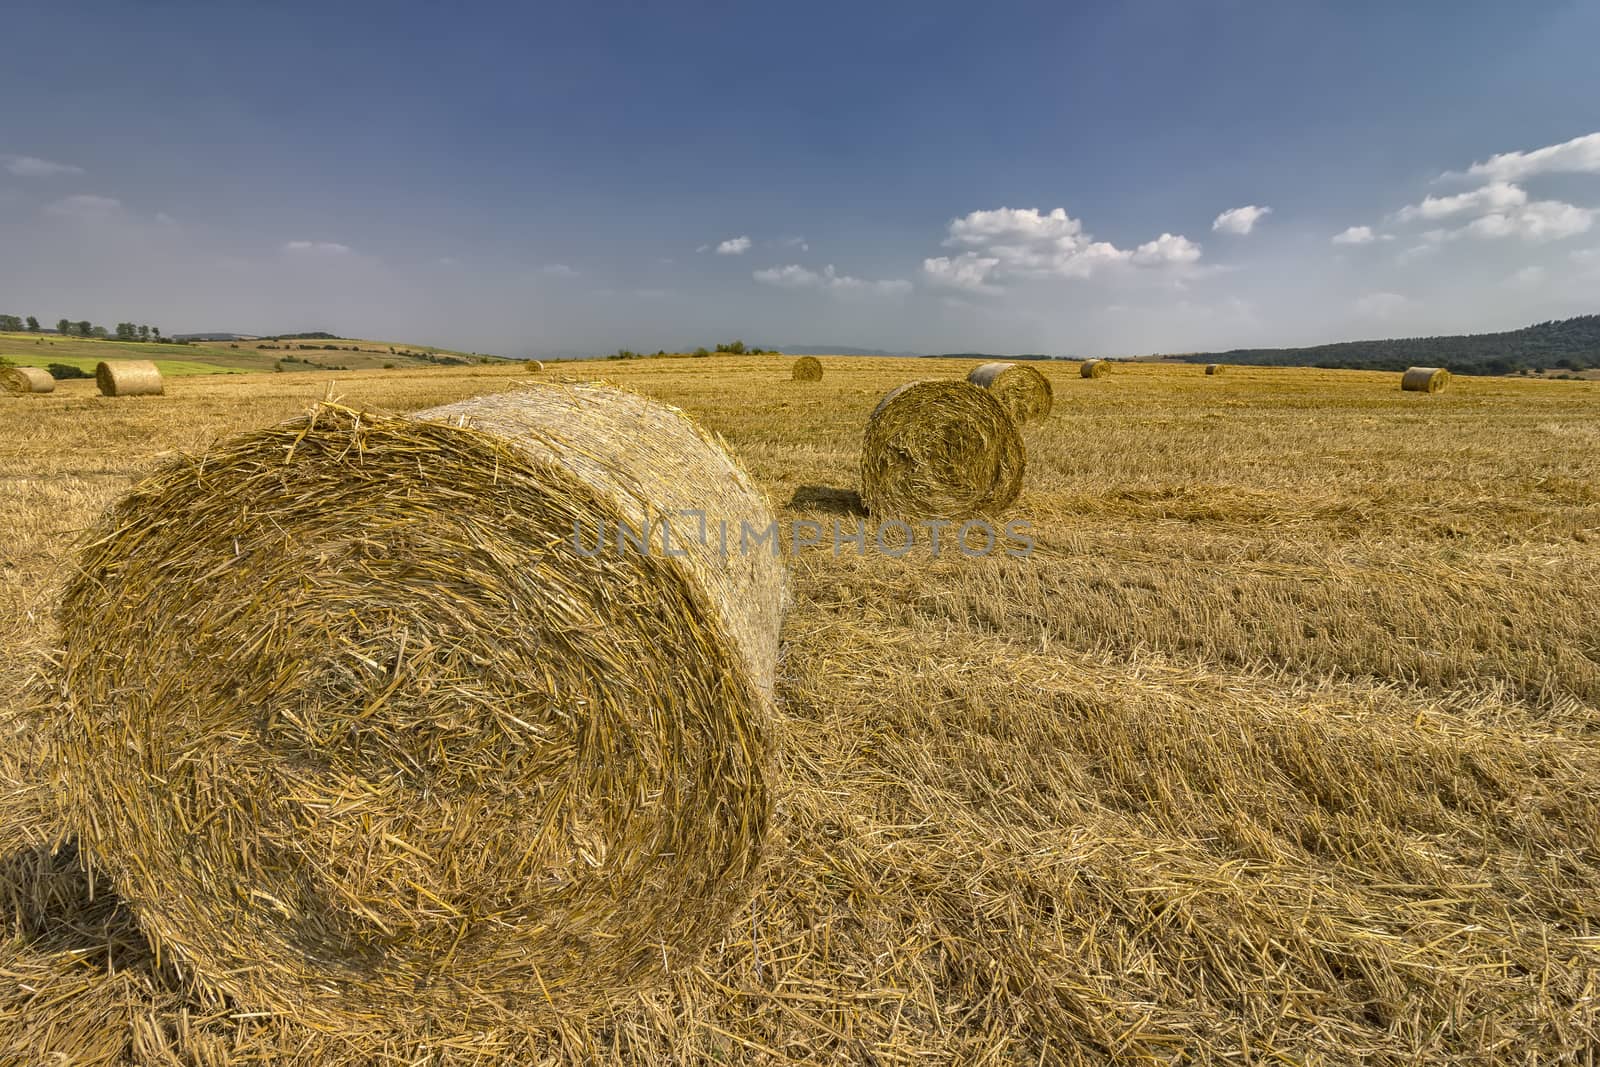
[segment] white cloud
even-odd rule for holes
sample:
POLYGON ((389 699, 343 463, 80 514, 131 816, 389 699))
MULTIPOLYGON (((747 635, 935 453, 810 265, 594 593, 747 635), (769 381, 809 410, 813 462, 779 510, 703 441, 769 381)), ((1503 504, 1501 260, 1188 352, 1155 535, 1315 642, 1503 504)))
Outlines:
POLYGON ((1389 318, 1408 307, 1411 302, 1405 296, 1391 292, 1374 292, 1363 295, 1354 302, 1353 309, 1360 316, 1377 319, 1389 318))
POLYGON ((1212 225, 1212 231, 1241 236, 1250 234, 1257 222, 1273 211, 1271 207, 1248 205, 1225 211, 1218 215, 1212 225))
POLYGON ((1453 196, 1441 197, 1427 196, 1420 204, 1404 207, 1395 216, 1401 222, 1417 219, 1434 220, 1449 218, 1464 214, 1481 215, 1493 212, 1500 212, 1525 205, 1528 199, 1526 192, 1514 184, 1496 181, 1479 189, 1453 196))
POLYGON ((809 251, 809 244, 804 237, 791 237, 780 240, 774 243, 780 247, 796 248, 800 251, 805 252, 809 251))
POLYGON ((747 251, 752 245, 752 239, 744 234, 737 237, 724 240, 717 245, 715 250, 718 255, 739 255, 747 251))
POLYGON ((350 253, 352 249, 348 246, 337 242, 306 240, 292 240, 285 243, 282 247, 283 251, 290 253, 326 255, 342 255, 350 253))
POLYGON ((757 283, 791 289, 816 289, 843 294, 902 295, 911 291, 911 282, 897 279, 876 281, 869 281, 838 273, 833 265, 828 265, 819 273, 798 265, 792 264, 777 268, 771 268, 753 271, 752 276, 757 283))
POLYGON ((1175 264, 1191 263, 1199 259, 1202 251, 1199 246, 1185 237, 1164 232, 1159 238, 1139 246, 1132 256, 1133 263, 1144 265, 1175 264))
POLYGON ((1371 226, 1352 226, 1332 237, 1331 243, 1345 245, 1358 245, 1371 243, 1377 239, 1371 226))
POLYGON ((994 287, 987 284, 988 277, 1000 262, 998 258, 981 256, 974 252, 967 252, 955 257, 924 258, 922 269, 928 281, 937 286, 975 291, 994 291, 994 287))
POLYGON ((119 199, 89 194, 82 194, 67 197, 47 205, 44 209, 47 214, 84 221, 102 221, 120 213, 122 206, 119 199))
POLYGON ((11 155, 13 156, 0 156, 5 162, 5 168, 10 174, 20 177, 49 177, 61 175, 79 175, 85 173, 81 167, 46 160, 35 157, 11 155))
POLYGON ((552 263, 546 265, 542 268, 542 272, 546 275, 557 277, 574 277, 580 272, 563 263, 552 263))
POLYGON ((1535 265, 1521 268, 1509 278, 1507 283, 1513 287, 1530 288, 1538 286, 1545 280, 1546 274, 1545 268, 1535 265))
MULTIPOLYGON (((1464 174, 1469 177, 1483 177, 1500 181, 1511 181, 1542 174, 1561 173, 1579 173, 1600 174, 1600 131, 1527 152, 1516 151, 1498 154, 1486 161, 1473 164, 1464 174)), ((1446 177, 1460 177, 1457 173, 1446 177)))
POLYGON ((1465 231, 1473 236, 1488 239, 1514 237, 1531 242, 1556 240, 1587 232, 1592 226, 1598 212, 1557 201, 1537 201, 1511 211, 1484 215, 1466 226, 1465 231))
POLYGON ((964 250, 954 257, 935 257, 924 260, 923 270, 932 283, 966 289, 994 288, 1006 278, 1088 278, 1102 268, 1131 263, 1142 266, 1180 265, 1192 263, 1201 256, 1199 246, 1179 235, 1165 234, 1131 252, 1092 238, 1080 223, 1059 207, 1045 214, 1035 208, 1019 209, 1004 208, 974 211, 949 223, 945 245, 964 250))

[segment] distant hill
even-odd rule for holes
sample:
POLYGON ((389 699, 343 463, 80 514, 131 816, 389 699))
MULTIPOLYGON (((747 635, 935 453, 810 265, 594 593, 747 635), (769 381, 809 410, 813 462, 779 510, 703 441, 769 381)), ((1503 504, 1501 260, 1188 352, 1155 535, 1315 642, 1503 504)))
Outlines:
POLYGON ((1187 354, 1175 358, 1188 362, 1203 362, 1352 369, 1401 370, 1409 366, 1442 366, 1454 373, 1492 375, 1514 373, 1523 369, 1576 371, 1600 367, 1600 315, 1589 315, 1563 320, 1551 320, 1509 332, 1346 342, 1299 348, 1230 350, 1226 352, 1187 354))

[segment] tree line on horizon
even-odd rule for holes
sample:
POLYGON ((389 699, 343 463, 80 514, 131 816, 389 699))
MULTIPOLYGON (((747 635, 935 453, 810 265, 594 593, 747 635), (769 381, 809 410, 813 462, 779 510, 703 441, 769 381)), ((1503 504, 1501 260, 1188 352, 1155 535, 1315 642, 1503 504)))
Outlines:
POLYGON ((76 336, 85 338, 131 342, 183 343, 164 337, 159 327, 129 322, 118 323, 113 331, 85 320, 58 319, 54 331, 43 329, 37 317, 31 315, 24 317, 11 314, 0 314, 0 332, 20 332, 44 334, 53 332, 62 336, 76 336))
POLYGON ((1561 320, 1549 320, 1511 331, 1470 335, 1455 335, 1345 342, 1299 348, 1241 349, 1217 353, 1188 354, 1182 357, 1186 361, 1285 366, 1312 366, 1328 369, 1403 370, 1411 366, 1438 366, 1460 375, 1504 375, 1561 370, 1573 372, 1600 367, 1600 315, 1587 315, 1561 320))

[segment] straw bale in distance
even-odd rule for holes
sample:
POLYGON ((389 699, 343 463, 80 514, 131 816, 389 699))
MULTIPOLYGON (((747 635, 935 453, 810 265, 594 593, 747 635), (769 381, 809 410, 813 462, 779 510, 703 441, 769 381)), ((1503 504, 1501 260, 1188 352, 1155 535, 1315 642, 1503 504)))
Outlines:
POLYGON ((961 519, 998 512, 1016 500, 1025 468, 1025 450, 1015 422, 989 391, 966 381, 930 380, 904 384, 885 395, 869 417, 862 449, 862 498, 871 513, 884 518, 911 519, 934 518, 961 519))
POLYGON ((1224 372, 1224 365, 1216 363, 1206 365, 1205 372, 1206 375, 1218 375, 1224 372))
POLYGON ((802 356, 793 363, 792 379, 798 381, 821 381, 823 374, 823 369, 820 360, 813 356, 802 356))
POLYGON ((107 360, 98 363, 96 369, 96 381, 102 396, 120 397, 164 394, 162 375, 154 362, 146 360, 107 360))
POLYGON ((384 1034, 403 1027, 453 1033, 587 1016, 693 962, 750 894, 768 829, 771 698, 784 593, 784 565, 775 552, 719 552, 718 522, 766 528, 774 520, 762 493, 717 442, 676 409, 612 387, 542 385, 401 416, 331 406, 165 465, 114 505, 88 543, 61 605, 67 691, 54 748, 67 824, 164 953, 244 1010, 285 1013, 318 1029, 384 1034), (636 531, 687 508, 704 510, 711 534, 702 542, 693 521, 673 527, 672 552, 614 548, 618 522, 636 531))
POLYGON ((523 369, 529 372, 542 372, 544 368, 542 361, 535 359, 530 359, 523 362, 523 369))
POLYGON ((11 395, 37 394, 54 392, 56 381, 46 369, 33 367, 7 367, 0 370, 0 390, 11 395))
POLYGON ((1049 381, 1042 373, 1032 366, 1007 362, 992 362, 981 365, 968 373, 967 380, 990 391, 1018 424, 1049 415, 1053 403, 1052 388, 1049 381))
POLYGON ((1403 391, 1434 393, 1441 391, 1449 385, 1450 373, 1443 368, 1411 367, 1406 370, 1402 377, 1401 387, 1403 391))
POLYGON ((1109 369, 1109 362, 1103 359, 1091 359, 1083 362, 1080 368, 1080 376, 1084 378, 1097 378, 1106 374, 1109 369))

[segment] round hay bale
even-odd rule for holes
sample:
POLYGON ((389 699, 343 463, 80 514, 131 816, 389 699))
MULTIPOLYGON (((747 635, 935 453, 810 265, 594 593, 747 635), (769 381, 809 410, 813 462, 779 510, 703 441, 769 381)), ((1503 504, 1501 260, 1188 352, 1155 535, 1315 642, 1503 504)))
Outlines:
POLYGON ((120 397, 164 394, 162 375, 154 362, 146 360, 109 360, 98 362, 96 369, 96 381, 101 394, 110 397, 120 397))
POLYGON ((1085 378, 1097 378, 1105 375, 1110 370, 1109 361, 1102 359, 1091 359, 1083 362, 1080 367, 1080 377, 1085 378))
POLYGON ((0 390, 10 395, 40 394, 53 392, 56 384, 54 377, 45 369, 34 367, 7 367, 0 370, 0 390))
POLYGON ((768 532, 774 517, 761 491, 716 442, 676 409, 605 385, 539 385, 398 417, 324 404, 310 415, 166 464, 115 505, 92 537, 61 603, 66 693, 55 754, 68 824, 162 950, 244 1010, 284 1013, 318 1027, 381 1032, 403 1027, 460 1033, 595 1014, 691 965, 750 896, 768 827, 772 690, 785 585, 777 550, 720 551, 719 522, 768 532), (622 524, 637 533, 664 515, 673 520, 670 546, 620 548, 612 540, 622 524))
POLYGON ((525 371, 536 373, 545 370, 542 361, 535 359, 530 359, 523 362, 523 367, 525 371))
POLYGON ((992 393, 967 381, 930 380, 908 383, 889 392, 868 418, 862 453, 862 499, 871 513, 885 518, 908 519, 937 518, 959 519, 996 513, 1016 500, 1025 468, 1025 450, 1016 424, 992 393))
POLYGON ((1436 393, 1446 388, 1450 380, 1450 373, 1443 368, 1411 367, 1403 373, 1401 385, 1402 390, 1430 393, 1436 393))
POLYGON ((1222 364, 1213 363, 1206 366, 1205 371, 1205 375, 1218 375, 1223 373, 1224 367, 1222 364))
POLYGON ((990 362, 982 365, 969 372, 966 380, 990 391, 1018 424, 1048 415, 1053 405, 1052 388, 1047 378, 1034 367, 1006 362, 990 362))
POLYGON ((823 374, 823 369, 820 360, 813 356, 802 356, 794 362, 792 372, 792 380, 801 381, 821 381, 823 374))

